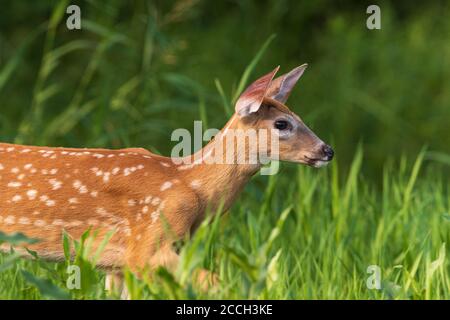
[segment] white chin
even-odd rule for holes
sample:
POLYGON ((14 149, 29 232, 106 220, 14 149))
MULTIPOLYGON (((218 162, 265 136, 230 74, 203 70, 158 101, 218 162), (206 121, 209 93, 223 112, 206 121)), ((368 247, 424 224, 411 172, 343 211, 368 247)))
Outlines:
POLYGON ((313 166, 316 168, 324 167, 324 166, 328 165, 328 161, 326 161, 318 160, 314 162, 313 166))

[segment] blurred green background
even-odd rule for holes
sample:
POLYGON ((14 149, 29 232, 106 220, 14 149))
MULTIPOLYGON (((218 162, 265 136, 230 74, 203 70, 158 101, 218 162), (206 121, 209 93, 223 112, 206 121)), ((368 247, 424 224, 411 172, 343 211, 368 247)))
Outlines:
POLYGON ((448 1, 413 3, 409 1, 378 1, 381 11, 381 30, 367 30, 366 25, 368 1, 204 1, 190 0, 168 1, 73 1, 81 7, 82 30, 67 30, 65 23, 68 16, 65 11, 69 1, 1 1, 0 21, 0 141, 57 146, 92 147, 112 147, 141 146, 168 155, 175 142, 169 142, 172 130, 182 127, 192 129, 194 120, 204 119, 204 126, 222 128, 230 114, 229 102, 224 103, 218 88, 222 88, 229 101, 245 69, 266 41, 270 43, 250 76, 250 81, 280 65, 282 73, 307 61, 309 67, 287 103, 321 138, 334 146, 340 166, 347 167, 359 142, 364 144, 364 170, 368 177, 377 177, 387 159, 396 160, 402 156, 415 157, 423 146, 428 146, 427 159, 448 173, 450 154, 450 14, 448 1))
MULTIPOLYGON (((366 8, 373 1, 208 1, 204 0, 152 1, 73 1, 81 7, 82 30, 68 30, 66 26, 68 0, 10 1, 0 2, 0 141, 49 146, 121 148, 139 146, 167 155, 176 143, 169 140, 175 128, 193 129, 194 120, 202 120, 205 128, 221 128, 232 114, 232 103, 246 78, 246 84, 281 64, 280 74, 306 62, 309 66, 287 103, 324 140, 334 146, 337 159, 327 169, 315 170, 293 164, 282 164, 280 174, 253 179, 222 224, 205 224, 183 248, 180 286, 162 273, 163 283, 138 281, 130 276, 127 281, 133 298, 153 298, 302 299, 377 299, 381 298, 448 299, 450 290, 448 247, 450 236, 449 192, 450 152, 450 2, 376 1, 381 8, 381 30, 368 30, 366 8), (217 271, 223 281, 218 293, 195 293, 188 287, 191 268, 200 266, 217 271), (366 287, 367 267, 373 264, 382 266, 383 290, 370 290, 366 287)), ((82 264, 84 279, 89 285, 67 293, 65 265, 46 264, 39 260, 17 260, 19 256, 1 254, 0 290, 0 298, 111 298, 104 290, 104 274, 87 263, 82 264)))

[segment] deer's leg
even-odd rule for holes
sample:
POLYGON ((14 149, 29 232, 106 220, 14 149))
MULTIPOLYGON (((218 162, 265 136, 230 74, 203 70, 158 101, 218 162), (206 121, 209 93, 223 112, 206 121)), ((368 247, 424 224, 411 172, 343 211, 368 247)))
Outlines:
POLYGON ((120 276, 117 273, 113 272, 109 272, 106 274, 105 281, 105 290, 109 291, 113 291, 115 289, 119 288, 122 284, 122 280, 120 276))
POLYGON ((217 274, 208 270, 204 269, 201 269, 196 272, 195 276, 195 280, 198 285, 204 290, 212 289, 216 289, 218 287, 219 283, 219 278, 217 274))
POLYGON ((129 293, 124 283, 124 281, 123 274, 116 271, 112 271, 107 273, 105 280, 105 290, 111 291, 112 292, 116 292, 120 293, 120 295, 121 299, 125 300, 129 300, 129 293))
MULTIPOLYGON (((164 267, 174 274, 178 266, 180 258, 178 254, 174 251, 172 247, 168 248, 162 249, 155 253, 155 255, 151 258, 150 262, 150 266, 153 268, 160 266, 164 267)), ((210 289, 217 286, 219 280, 218 276, 214 273, 205 269, 201 269, 194 272, 193 277, 194 281, 201 289, 205 290, 210 289)))
POLYGON ((171 246, 167 246, 167 247, 159 249, 151 258, 149 262, 150 267, 153 269, 157 268, 158 266, 162 266, 169 270, 169 271, 173 273, 177 270, 176 269, 178 266, 180 258, 178 254, 175 252, 171 246))

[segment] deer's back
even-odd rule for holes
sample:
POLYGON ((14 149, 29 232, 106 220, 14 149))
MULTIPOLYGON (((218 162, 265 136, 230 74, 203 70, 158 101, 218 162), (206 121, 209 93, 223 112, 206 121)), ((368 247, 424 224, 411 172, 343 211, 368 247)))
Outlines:
POLYGON ((89 228, 98 233, 99 242, 109 231, 114 234, 108 247, 110 251, 109 260, 120 260, 130 241, 138 241, 148 233, 152 234, 152 228, 159 231, 160 215, 167 206, 167 202, 174 197, 172 190, 180 182, 175 176, 175 169, 169 159, 155 155, 143 149, 108 150, 104 149, 78 149, 34 147, 5 144, 0 144, 0 230, 4 232, 21 232, 31 237, 42 240, 31 247, 42 255, 54 259, 62 258, 62 249, 61 238, 63 229, 76 239, 89 228))

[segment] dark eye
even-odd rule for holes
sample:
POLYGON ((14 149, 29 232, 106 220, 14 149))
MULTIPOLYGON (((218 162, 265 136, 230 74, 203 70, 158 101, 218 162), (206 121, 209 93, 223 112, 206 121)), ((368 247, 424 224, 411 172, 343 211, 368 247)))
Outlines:
POLYGON ((289 125, 288 121, 284 120, 276 120, 274 124, 274 127, 279 130, 285 130, 287 129, 289 125))

